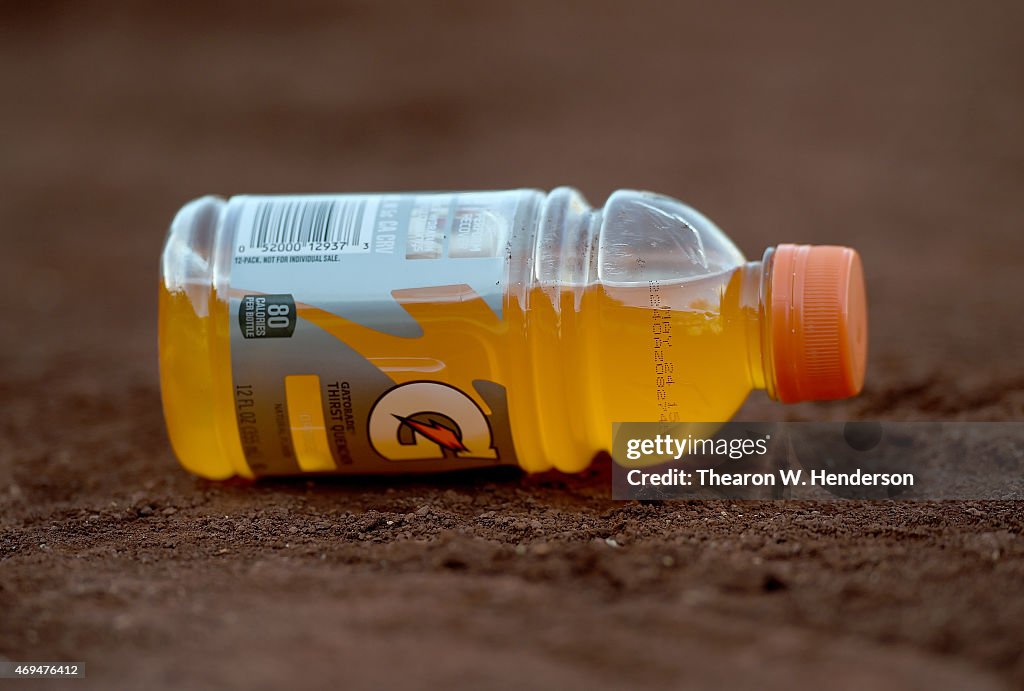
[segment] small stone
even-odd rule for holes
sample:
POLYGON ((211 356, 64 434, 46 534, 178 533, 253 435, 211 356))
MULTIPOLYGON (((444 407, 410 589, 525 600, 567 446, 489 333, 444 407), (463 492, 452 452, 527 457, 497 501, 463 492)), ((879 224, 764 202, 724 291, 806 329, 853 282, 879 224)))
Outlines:
POLYGON ((138 510, 138 515, 143 517, 152 515, 154 512, 154 508, 150 505, 146 505, 138 510))
POLYGON ((165 516, 169 516, 174 515, 178 511, 176 508, 172 507, 167 507, 161 512, 165 516))
POLYGON ((431 511, 430 506, 422 506, 415 511, 415 515, 422 517, 428 515, 431 511))

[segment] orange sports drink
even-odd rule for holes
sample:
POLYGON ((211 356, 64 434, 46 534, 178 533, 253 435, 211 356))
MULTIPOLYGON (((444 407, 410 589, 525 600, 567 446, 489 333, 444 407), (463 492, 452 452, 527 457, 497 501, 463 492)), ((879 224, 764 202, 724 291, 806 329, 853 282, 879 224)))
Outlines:
POLYGON ((531 471, 584 469, 598 451, 610 448, 613 421, 660 421, 667 424, 729 420, 753 388, 783 403, 848 397, 858 393, 863 383, 867 342, 866 303, 860 256, 848 247, 781 244, 752 262, 703 214, 669 197, 631 190, 615 191, 602 209, 592 209, 576 189, 559 188, 549 193, 527 189, 495 192, 204 197, 183 206, 171 225, 161 260, 159 343, 162 395, 167 428, 177 457, 189 471, 210 478, 313 474, 420 472, 509 464, 531 471))

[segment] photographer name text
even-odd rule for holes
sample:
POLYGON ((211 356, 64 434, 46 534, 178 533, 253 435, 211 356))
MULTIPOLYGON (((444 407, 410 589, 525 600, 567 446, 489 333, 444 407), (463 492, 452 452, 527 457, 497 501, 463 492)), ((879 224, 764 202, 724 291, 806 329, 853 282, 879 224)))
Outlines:
POLYGON ((701 469, 687 470, 674 468, 655 472, 633 469, 627 472, 626 480, 632 486, 720 487, 725 486, 890 486, 914 486, 914 477, 913 473, 884 473, 864 472, 858 469, 852 472, 839 473, 823 470, 811 470, 806 473, 801 469, 780 469, 776 472, 723 472, 712 469, 701 469))

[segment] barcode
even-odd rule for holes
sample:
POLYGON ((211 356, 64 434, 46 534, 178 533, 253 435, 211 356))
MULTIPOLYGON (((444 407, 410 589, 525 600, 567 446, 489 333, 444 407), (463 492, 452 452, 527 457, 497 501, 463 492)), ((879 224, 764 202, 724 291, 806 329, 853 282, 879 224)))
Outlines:
POLYGON ((287 252, 338 250, 369 250, 361 243, 364 227, 373 223, 366 213, 366 200, 334 199, 320 200, 298 199, 277 199, 256 201, 253 212, 249 246, 254 249, 271 250, 287 252))

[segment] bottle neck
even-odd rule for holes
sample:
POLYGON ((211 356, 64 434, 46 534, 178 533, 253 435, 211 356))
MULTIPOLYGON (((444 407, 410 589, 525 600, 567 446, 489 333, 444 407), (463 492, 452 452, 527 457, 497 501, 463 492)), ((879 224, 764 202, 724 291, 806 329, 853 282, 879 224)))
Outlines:
POLYGON ((738 269, 740 290, 739 303, 746 340, 747 364, 752 388, 765 390, 771 398, 775 399, 777 390, 773 363, 771 311, 771 267, 773 256, 773 248, 768 248, 760 261, 748 262, 738 269))

